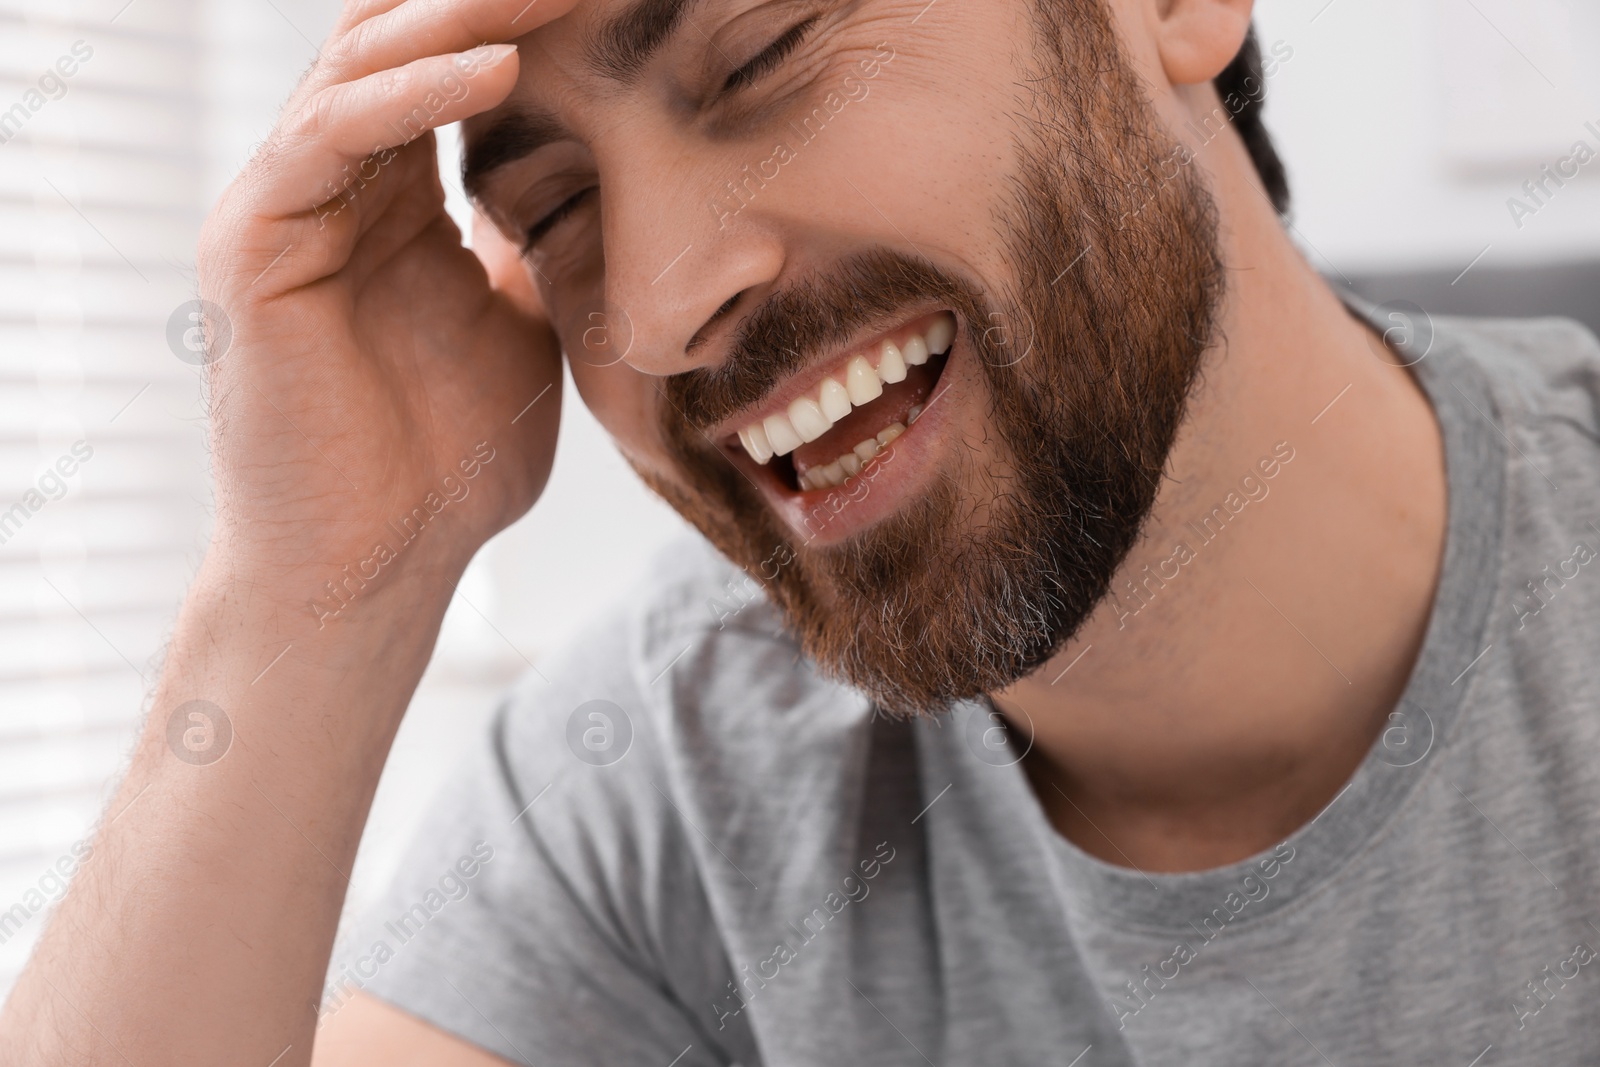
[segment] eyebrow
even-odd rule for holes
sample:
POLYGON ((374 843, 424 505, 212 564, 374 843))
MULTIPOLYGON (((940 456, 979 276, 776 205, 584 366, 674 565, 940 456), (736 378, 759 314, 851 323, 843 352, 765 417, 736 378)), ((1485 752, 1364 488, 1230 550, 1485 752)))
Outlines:
MULTIPOLYGON (((583 50, 587 65, 601 76, 625 84, 633 82, 652 57, 672 38, 698 0, 639 0, 604 24, 589 40, 583 50)), ((553 113, 525 108, 511 111, 495 120, 481 136, 470 140, 463 150, 462 185, 472 199, 479 198, 486 175, 551 143, 572 138, 570 132, 553 113)))
POLYGON ((590 40, 585 50, 588 63, 597 73, 626 84, 634 80, 653 55, 663 47, 685 20, 689 9, 698 0, 637 0, 629 8, 610 19, 590 40))
POLYGON ((484 182, 490 172, 534 152, 549 144, 572 138, 570 132, 552 113, 519 107, 496 118, 482 135, 466 141, 463 151, 461 177, 464 190, 474 201, 481 197, 484 182))

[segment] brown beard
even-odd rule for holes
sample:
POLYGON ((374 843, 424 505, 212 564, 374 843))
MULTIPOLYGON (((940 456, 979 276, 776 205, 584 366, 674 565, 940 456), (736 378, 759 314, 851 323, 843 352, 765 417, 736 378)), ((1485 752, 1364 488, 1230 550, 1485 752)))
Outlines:
POLYGON ((1105 594, 1154 505, 1165 465, 1212 334, 1224 286, 1212 199, 1173 142, 1164 138, 1099 0, 1041 0, 1037 23, 1046 70, 1033 80, 1037 97, 1018 137, 1019 167, 998 220, 1015 274, 989 299, 979 287, 926 261, 877 248, 848 258, 827 275, 797 281, 746 316, 728 360, 662 382, 664 434, 683 481, 641 475, 724 554, 763 583, 801 646, 823 671, 856 685, 888 712, 931 714, 1013 683, 1045 662, 1076 633, 1105 594), (920 499, 842 543, 823 548, 797 543, 752 486, 701 431, 764 397, 782 378, 895 311, 932 298, 956 311, 963 343, 980 358, 990 402, 987 448, 963 453, 920 499))

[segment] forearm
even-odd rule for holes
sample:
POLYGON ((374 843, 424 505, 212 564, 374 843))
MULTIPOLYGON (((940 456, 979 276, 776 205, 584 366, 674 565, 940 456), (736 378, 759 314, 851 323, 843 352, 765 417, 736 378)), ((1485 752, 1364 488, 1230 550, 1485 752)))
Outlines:
POLYGON ((253 1063, 282 1067, 309 1062, 317 1004, 356 847, 395 730, 430 654, 449 591, 449 572, 393 574, 320 628, 304 597, 285 596, 290 578, 251 582, 210 565, 181 612, 164 671, 125 780, 108 807, 91 855, 51 923, 0 1019, 0 1064, 253 1063), (221 708, 233 730, 225 752, 220 717, 208 749, 203 720, 183 720, 169 731, 173 710, 196 699, 221 708))

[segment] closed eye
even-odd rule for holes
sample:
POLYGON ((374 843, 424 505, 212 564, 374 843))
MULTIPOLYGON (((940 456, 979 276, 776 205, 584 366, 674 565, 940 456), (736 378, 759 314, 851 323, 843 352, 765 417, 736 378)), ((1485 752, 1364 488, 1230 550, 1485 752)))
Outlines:
POLYGON ((818 16, 812 16, 789 28, 753 58, 727 76, 719 95, 727 94, 749 86, 777 66, 800 45, 818 22, 818 16))
POLYGON ((570 196, 556 207, 528 228, 526 241, 522 250, 524 255, 555 226, 577 209, 590 194, 596 191, 597 186, 589 186, 570 196))

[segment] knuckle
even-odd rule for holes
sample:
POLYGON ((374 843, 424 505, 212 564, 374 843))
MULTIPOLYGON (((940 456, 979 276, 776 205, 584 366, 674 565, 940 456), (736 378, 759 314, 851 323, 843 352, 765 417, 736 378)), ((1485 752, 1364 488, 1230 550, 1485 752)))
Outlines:
POLYGON ((405 70, 392 68, 378 72, 371 76, 373 88, 378 96, 384 99, 398 99, 410 89, 411 79, 405 70))
POLYGON ((292 126, 294 135, 301 139, 315 141, 327 137, 336 124, 340 103, 338 90, 334 88, 321 90, 308 97, 294 118, 292 126))
POLYGON ((363 19, 338 36, 324 52, 324 61, 329 63, 337 71, 348 71, 360 66, 360 58, 372 50, 376 33, 376 19, 363 19))
POLYGON ((338 26, 345 28, 353 27, 365 21, 370 17, 370 13, 375 5, 373 0, 343 0, 338 26))

